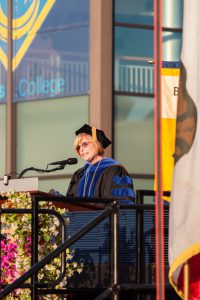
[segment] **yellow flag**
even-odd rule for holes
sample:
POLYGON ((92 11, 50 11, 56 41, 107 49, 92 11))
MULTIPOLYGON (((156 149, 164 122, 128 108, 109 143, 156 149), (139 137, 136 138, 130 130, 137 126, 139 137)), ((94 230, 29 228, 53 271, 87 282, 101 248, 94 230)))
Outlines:
MULTIPOLYGON (((176 117, 178 94, 179 77, 180 73, 179 64, 178 62, 163 62, 162 75, 162 82, 161 119, 161 125, 162 137, 161 141, 162 145, 161 144, 162 154, 162 179, 163 191, 172 191, 172 177, 173 173, 174 161, 173 155, 175 150, 175 141, 176 121, 176 117)), ((168 197, 163 198, 168 201, 171 199, 168 197)), ((155 183, 154 187, 156 187, 156 178, 155 183)))

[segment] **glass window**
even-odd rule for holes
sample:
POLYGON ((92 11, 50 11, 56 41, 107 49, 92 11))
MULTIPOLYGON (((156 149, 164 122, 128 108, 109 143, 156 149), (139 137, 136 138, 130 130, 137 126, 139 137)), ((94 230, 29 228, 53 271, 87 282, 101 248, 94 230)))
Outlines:
POLYGON ((153 0, 122 0, 115 0, 115 22, 121 22, 137 24, 153 25, 153 0))
MULTIPOLYGON (((5 103, 6 99, 6 73, 5 69, 2 63, 1 62, 0 60, 0 103, 5 103)), ((1 53, 1 49, 0 51, 1 53)))
POLYGON ((80 95, 87 94, 89 89, 88 85, 89 77, 89 61, 88 54, 89 50, 88 41, 88 27, 86 28, 77 28, 67 31, 50 32, 39 34, 33 42, 32 45, 24 57, 24 59, 15 72, 14 80, 15 84, 15 101, 48 98, 54 98, 66 95, 80 95), (63 43, 63 39, 68 42, 63 43))
MULTIPOLYGON (((137 179, 134 180, 136 189, 147 188, 153 189, 154 159, 154 73, 154 66, 149 62, 154 60, 154 34, 153 30, 154 16, 154 0, 114 0, 115 15, 114 20, 115 24, 114 31, 114 90, 115 94, 114 103, 114 149, 115 157, 125 165, 132 174, 138 174, 137 179), (141 175, 147 175, 146 177, 141 175)), ((180 59, 182 32, 181 33, 183 1, 163 0, 163 11, 162 56, 163 62, 178 63, 180 59)))
POLYGON ((153 57, 153 30, 148 30, 133 28, 127 28, 116 26, 115 29, 115 56, 122 55, 141 57, 153 57))
POLYGON ((149 60, 152 60, 153 54, 153 30, 145 30, 129 28, 116 27, 115 30, 115 91, 129 92, 142 93, 153 93, 153 66, 148 63, 149 60))
MULTIPOLYGON (((79 97, 64 98, 59 100, 55 99, 53 100, 37 101, 18 103, 17 107, 17 172, 20 173, 24 168, 34 167, 42 169, 46 169, 47 164, 59 160, 64 160, 71 157, 75 157, 75 153, 73 151, 73 145, 75 136, 74 132, 83 124, 88 122, 88 96, 83 96, 79 97)), ((70 166, 66 165, 65 170, 50 174, 57 174, 66 173, 71 174, 79 167, 75 164, 70 166)), ((31 173, 29 172, 27 176, 33 175, 35 176, 39 175, 35 172, 31 173)), ((79 165, 83 165, 81 161, 79 165)))
MULTIPOLYGON (((141 189, 149 190, 153 190, 154 188, 154 181, 153 177, 152 179, 137 178, 133 178, 134 188, 136 190, 143 190, 141 189)), ((152 203, 152 195, 151 198, 146 201, 147 200, 145 196, 145 203, 152 203)))
POLYGON ((82 26, 89 23, 89 0, 56 0, 45 21, 42 28, 39 31, 43 30, 48 31, 52 29, 55 30, 55 29, 59 30, 63 29, 63 26, 67 27, 66 28, 74 26, 82 26))
POLYGON ((89 0, 43 1, 14 1, 13 40, 14 38, 13 49, 13 56, 14 82, 14 101, 20 101, 26 100, 56 98, 73 95, 82 95, 88 93, 89 47, 89 0))
POLYGON ((127 168, 130 173, 145 174, 154 174, 154 101, 153 97, 151 98, 124 96, 115 95, 115 119, 114 140, 115 158, 123 164, 127 168))

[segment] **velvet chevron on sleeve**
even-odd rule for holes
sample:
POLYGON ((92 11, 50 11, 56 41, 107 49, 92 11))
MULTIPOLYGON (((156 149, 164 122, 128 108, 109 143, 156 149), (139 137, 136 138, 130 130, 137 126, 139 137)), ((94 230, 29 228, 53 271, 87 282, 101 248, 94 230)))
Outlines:
POLYGON ((93 165, 86 163, 84 167, 76 171, 72 177, 70 184, 68 189, 67 196, 74 197, 99 198, 104 199, 110 199, 134 201, 135 194, 132 179, 128 173, 125 168, 116 161, 110 158, 105 158, 98 162, 93 165))

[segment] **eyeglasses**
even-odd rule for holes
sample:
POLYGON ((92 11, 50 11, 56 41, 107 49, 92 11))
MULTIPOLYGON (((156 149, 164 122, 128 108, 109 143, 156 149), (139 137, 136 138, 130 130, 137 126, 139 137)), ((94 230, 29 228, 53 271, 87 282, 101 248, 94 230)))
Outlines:
POLYGON ((94 143, 92 141, 90 142, 83 142, 82 144, 78 145, 77 144, 76 150, 79 151, 81 147, 84 148, 84 149, 88 147, 90 143, 94 143))

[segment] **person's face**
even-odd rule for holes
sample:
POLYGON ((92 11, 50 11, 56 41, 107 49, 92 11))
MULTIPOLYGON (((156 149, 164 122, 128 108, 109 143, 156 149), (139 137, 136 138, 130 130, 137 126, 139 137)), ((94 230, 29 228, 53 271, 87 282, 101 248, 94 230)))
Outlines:
POLYGON ((85 136, 80 140, 79 147, 79 153, 82 159, 84 160, 92 163, 95 159, 98 154, 97 148, 95 144, 92 140, 92 138, 85 136))

